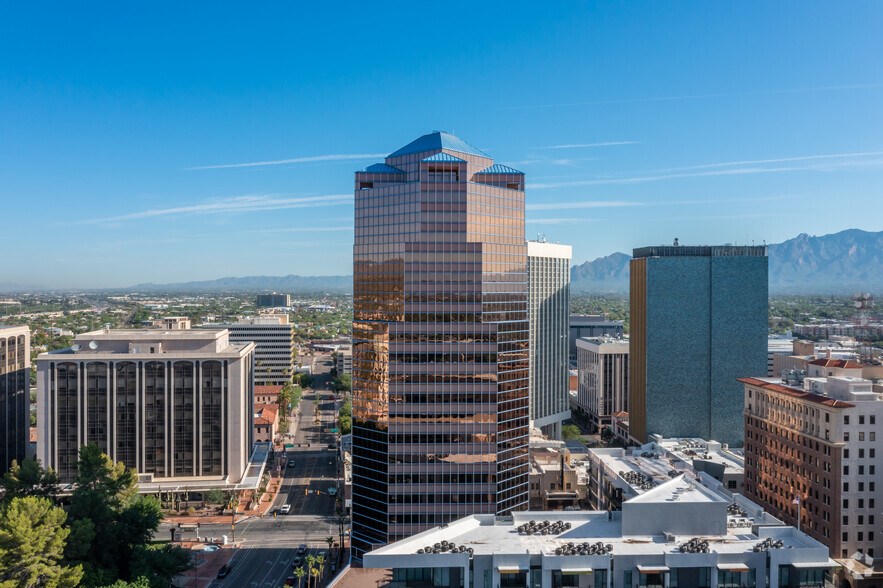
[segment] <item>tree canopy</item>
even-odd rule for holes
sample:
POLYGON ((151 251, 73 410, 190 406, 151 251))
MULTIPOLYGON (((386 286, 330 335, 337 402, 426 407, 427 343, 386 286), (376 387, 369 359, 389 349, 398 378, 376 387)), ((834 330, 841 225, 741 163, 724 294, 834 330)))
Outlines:
POLYGON ((16 498, 30 496, 47 498, 53 500, 57 493, 57 486, 58 482, 56 474, 51 468, 47 470, 42 468, 40 461, 31 457, 26 457, 20 465, 13 460, 10 470, 0 480, 0 487, 4 492, 3 503, 7 504, 16 498))
POLYGON ((0 588, 29 588, 36 587, 73 588, 78 585, 83 575, 82 566, 62 565, 65 541, 71 531, 64 526, 67 514, 46 498, 33 496, 12 498, 5 508, 0 519, 0 588))

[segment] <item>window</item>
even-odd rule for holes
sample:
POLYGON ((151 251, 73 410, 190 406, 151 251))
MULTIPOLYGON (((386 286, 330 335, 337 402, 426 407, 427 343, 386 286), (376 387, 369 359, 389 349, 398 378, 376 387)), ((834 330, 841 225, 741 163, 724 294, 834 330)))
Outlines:
POLYGON ((859 424, 861 425, 865 424, 865 420, 864 415, 859 415, 859 424))
POLYGON ((875 458, 875 448, 870 448, 869 451, 869 457, 871 458, 875 458))
POLYGON ((843 440, 845 441, 849 441, 850 437, 849 436, 849 432, 844 432, 843 435, 843 440))
MULTIPOLYGON (((849 457, 849 449, 844 449, 843 453, 843 457, 844 459, 848 459, 849 457)), ((860 453, 859 457, 861 457, 861 453, 860 453)), ((861 452, 861 450, 859 451, 861 452)))
POLYGON ((844 509, 849 508, 849 503, 848 499, 843 499, 843 507, 844 509))
POLYGON ((842 524, 844 525, 848 525, 849 523, 849 519, 848 515, 843 515, 842 520, 843 521, 842 524))
MULTIPOLYGON (((861 448, 857 451, 859 451, 858 456, 860 458, 864 458, 864 450, 865 449, 861 448)), ((847 458, 848 458, 848 450, 845 450, 844 453, 844 457, 847 458)))
POLYGON ((843 542, 847 542, 848 540, 848 532, 843 532, 842 535, 842 540, 843 542))
POLYGON ((737 488, 737 484, 736 480, 729 480, 728 483, 728 489, 735 489, 737 488))
POLYGON ((848 425, 850 423, 850 419, 849 415, 844 415, 843 419, 843 423, 844 425, 848 425))
POLYGON ((844 465, 843 468, 843 475, 849 475, 849 467, 848 465, 844 465))
POLYGON ((874 425, 876 420, 875 415, 870 415, 870 424, 873 425, 874 425))
POLYGON ((848 482, 844 482, 843 485, 843 492, 845 493, 849 491, 849 484, 848 482))
POLYGON ((864 541, 864 533, 860 531, 857 534, 857 541, 862 542, 860 541, 864 541))
POLYGON ((864 467, 863 465, 859 465, 858 468, 858 475, 864 475, 864 467))
POLYGON ((865 434, 862 430, 862 432, 859 432, 859 441, 864 441, 865 439, 865 434))
POLYGON ((864 517, 863 515, 859 515, 858 518, 858 524, 860 525, 864 524, 864 517))

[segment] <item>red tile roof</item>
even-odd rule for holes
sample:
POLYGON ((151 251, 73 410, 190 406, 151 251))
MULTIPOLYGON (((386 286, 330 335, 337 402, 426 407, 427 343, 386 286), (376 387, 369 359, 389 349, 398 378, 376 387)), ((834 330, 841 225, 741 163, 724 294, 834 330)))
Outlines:
POLYGON ((804 400, 838 408, 854 407, 854 404, 840 400, 834 399, 821 395, 805 391, 801 389, 774 383, 767 382, 756 378, 737 378, 738 381, 751 385, 788 395, 797 399, 804 400))
POLYGON ((863 367, 859 364, 848 360, 827 358, 821 358, 809 362, 810 365, 815 365, 819 366, 849 369, 860 369, 863 367))
POLYGON ((254 388, 254 395, 278 395, 282 389, 282 385, 256 385, 254 388))

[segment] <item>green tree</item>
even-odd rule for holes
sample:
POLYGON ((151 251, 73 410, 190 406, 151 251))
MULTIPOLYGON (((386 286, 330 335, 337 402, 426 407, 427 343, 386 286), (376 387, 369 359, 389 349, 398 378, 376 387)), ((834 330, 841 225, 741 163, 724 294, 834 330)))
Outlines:
POLYGON ((177 546, 164 546, 158 550, 148 545, 162 518, 161 505, 153 496, 138 496, 136 473, 121 463, 114 464, 95 443, 81 447, 77 474, 70 507, 71 535, 65 552, 69 561, 82 563, 84 572, 83 586, 105 586, 118 579, 126 581, 144 577, 154 586, 166 586, 172 575, 189 567, 189 556, 177 546))
POLYGON ((151 588, 151 585, 148 579, 144 577, 141 577, 133 581, 129 582, 122 580, 118 580, 112 584, 102 587, 103 588, 151 588))
POLYGON ((312 375, 305 373, 303 373, 300 380, 300 385, 304 388, 310 388, 313 381, 312 375))
POLYGON ((204 496, 205 501, 210 504, 223 504, 226 500, 226 495, 224 491, 219 489, 214 489, 207 492, 204 496))
POLYGON ((337 377, 334 383, 334 389, 339 392, 344 391, 348 392, 352 390, 352 375, 345 373, 337 377))
POLYGON ((0 487, 4 492, 3 503, 7 503, 16 498, 28 496, 42 497, 54 500, 57 493, 57 486, 58 482, 56 474, 51 468, 47 470, 42 468, 39 460, 27 456, 20 465, 14 460, 9 470, 0 480, 0 487))
POLYGON ((303 578, 306 574, 306 573, 303 567, 298 567, 294 570, 294 574, 298 579, 298 588, 301 588, 301 586, 303 578))
MULTIPOLYGON (((313 555, 306 555, 305 562, 307 566, 307 570, 310 576, 314 576, 315 567, 316 559, 313 555)), ((308 586, 311 584, 311 580, 312 579, 308 578, 308 586)))
POLYGON ((565 440, 571 440, 578 439, 581 433, 580 429, 576 425, 570 424, 562 427, 562 438, 565 440))
POLYGON ((350 416, 341 416, 339 419, 339 428, 342 435, 350 434, 352 429, 352 422, 350 416))
POLYGON ((68 515, 60 508, 55 507, 48 498, 27 496, 12 499, 6 507, 0 520, 0 587, 5 588, 34 588, 38 587, 75 588, 84 574, 81 566, 66 566, 61 564, 66 540, 71 531, 63 526, 68 515))

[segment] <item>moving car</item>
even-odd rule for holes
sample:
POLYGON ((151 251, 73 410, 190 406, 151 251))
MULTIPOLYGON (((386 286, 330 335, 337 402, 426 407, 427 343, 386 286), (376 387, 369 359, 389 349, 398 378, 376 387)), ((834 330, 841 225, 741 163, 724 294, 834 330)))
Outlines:
POLYGON ((232 565, 228 564, 224 564, 219 570, 217 576, 218 579, 222 579, 228 576, 232 570, 232 565))
POLYGON ((330 496, 334 496, 336 495, 338 490, 337 489, 336 487, 329 487, 327 491, 330 496))
POLYGON ((290 459, 288 462, 287 466, 290 467, 294 467, 295 465, 295 461, 294 459, 290 459))
POLYGON ((283 514, 289 514, 291 509, 291 505, 289 504, 284 504, 280 509, 280 513, 283 514))

